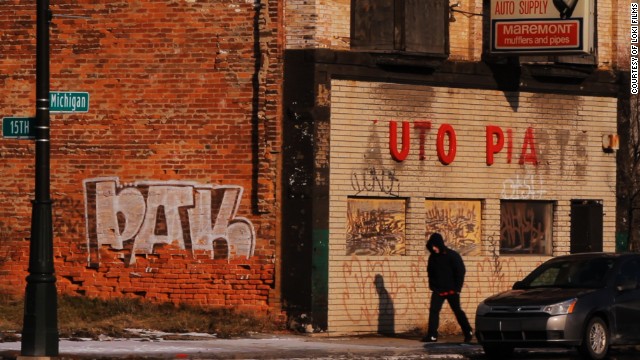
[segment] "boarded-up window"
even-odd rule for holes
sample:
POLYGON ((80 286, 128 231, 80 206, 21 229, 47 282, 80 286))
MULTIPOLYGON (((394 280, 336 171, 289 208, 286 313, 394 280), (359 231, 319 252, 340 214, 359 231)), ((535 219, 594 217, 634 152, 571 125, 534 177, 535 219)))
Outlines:
POLYGON ((443 235, 447 247, 452 248, 464 256, 475 255, 480 255, 482 219, 482 206, 480 200, 465 200, 461 199, 451 200, 426 199, 425 202, 426 215, 425 220, 425 241, 432 234, 437 232, 443 235))
POLYGON ((524 254, 547 255, 551 255, 551 250, 553 218, 553 203, 544 201, 507 201, 503 200, 501 203, 501 223, 500 252, 503 254, 524 254))
POLYGON ((406 199, 366 198, 349 198, 347 212, 346 255, 405 255, 406 234, 405 236, 406 199))
POLYGON ((353 49, 375 51, 398 51, 410 53, 417 53, 445 55, 449 54, 448 35, 448 1, 435 0, 352 0, 351 15, 351 43, 353 49))

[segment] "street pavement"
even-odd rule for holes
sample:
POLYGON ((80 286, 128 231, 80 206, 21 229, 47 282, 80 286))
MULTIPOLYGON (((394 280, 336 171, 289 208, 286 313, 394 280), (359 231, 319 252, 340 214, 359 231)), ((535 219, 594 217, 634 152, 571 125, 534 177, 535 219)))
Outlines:
MULTIPOLYGON (((218 359, 237 360, 406 360, 428 359, 433 360, 453 359, 460 360, 485 360, 484 353, 478 343, 464 344, 461 336, 451 336, 440 338, 437 343, 422 343, 419 338, 402 336, 393 337, 376 335, 356 336, 339 336, 324 334, 256 334, 248 337, 233 339, 218 339, 208 334, 156 334, 127 339, 103 337, 97 339, 61 339, 59 345, 59 355, 55 357, 23 357, 19 360, 102 360, 111 359, 134 360, 166 360, 171 359, 214 360, 218 359)), ((575 349, 547 348, 549 349, 517 349, 514 358, 530 360, 573 360, 579 358, 575 349)), ((21 343, 14 337, 0 337, 0 360, 17 360, 20 356, 21 343)), ((609 360, 636 360, 640 358, 640 346, 611 349, 609 360)))
MULTIPOLYGON (((232 339, 220 339, 194 336, 188 340, 174 340, 169 337, 152 338, 118 339, 104 338, 100 340, 76 339, 61 339, 59 345, 59 355, 56 359, 77 359, 81 360, 96 359, 151 359, 264 359, 329 360, 358 359, 362 360, 375 359, 399 360, 436 359, 469 359, 469 355, 483 354, 481 347, 476 344, 464 344, 461 337, 446 337, 435 343, 422 343, 416 338, 379 336, 375 335, 359 336, 332 336, 324 334, 279 334, 277 335, 257 335, 246 338, 232 339)), ((0 360, 15 360, 20 354, 20 341, 15 341, 0 342, 0 360)))

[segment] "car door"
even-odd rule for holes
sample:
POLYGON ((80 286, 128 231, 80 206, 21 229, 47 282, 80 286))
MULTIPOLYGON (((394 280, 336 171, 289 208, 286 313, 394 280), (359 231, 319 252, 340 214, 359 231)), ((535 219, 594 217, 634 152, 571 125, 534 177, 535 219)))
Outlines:
POLYGON ((615 291, 614 310, 614 315, 616 319, 616 323, 613 335, 617 337, 623 342, 632 341, 636 341, 640 339, 640 259, 634 258, 622 263, 616 276, 615 283, 616 287, 615 291))

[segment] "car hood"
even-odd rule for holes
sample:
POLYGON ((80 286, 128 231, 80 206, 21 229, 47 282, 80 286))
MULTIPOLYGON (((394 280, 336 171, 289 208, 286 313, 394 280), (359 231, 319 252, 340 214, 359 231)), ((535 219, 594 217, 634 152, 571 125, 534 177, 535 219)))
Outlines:
POLYGON ((577 297, 583 296, 597 290, 591 289, 583 289, 549 288, 537 288, 533 289, 511 290, 500 293, 485 299, 484 303, 491 306, 517 306, 540 305, 548 305, 553 304, 577 297))

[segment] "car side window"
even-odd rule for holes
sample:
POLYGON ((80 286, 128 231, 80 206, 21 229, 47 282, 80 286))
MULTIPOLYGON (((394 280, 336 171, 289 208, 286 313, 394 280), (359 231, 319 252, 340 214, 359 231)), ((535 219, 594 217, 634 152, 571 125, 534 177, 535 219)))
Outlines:
POLYGON ((634 288, 638 288, 638 281, 640 278, 640 262, 635 259, 628 261, 622 265, 618 274, 616 278, 616 286, 626 286, 634 288))
POLYGON ((598 288, 604 286, 608 275, 613 268, 613 260, 609 259, 585 259, 587 260, 557 262, 549 265, 529 278, 529 287, 555 287, 578 288, 598 288))
POLYGON ((604 280, 609 273, 613 266, 613 261, 606 259, 593 259, 580 265, 576 272, 576 287, 596 288, 604 286, 604 280))

